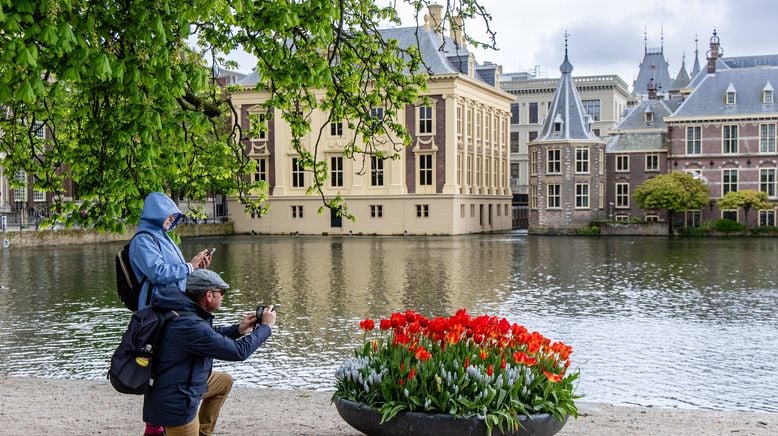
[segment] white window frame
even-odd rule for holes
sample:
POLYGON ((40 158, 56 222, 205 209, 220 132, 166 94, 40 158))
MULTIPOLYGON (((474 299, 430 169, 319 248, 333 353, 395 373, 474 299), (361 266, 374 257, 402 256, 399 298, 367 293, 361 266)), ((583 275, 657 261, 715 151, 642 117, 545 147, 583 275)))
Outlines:
POLYGON ((630 208, 630 184, 626 182, 617 182, 615 185, 615 208, 620 209, 626 209, 630 208))
POLYGON ((334 188, 343 187, 344 185, 344 156, 330 156, 330 186, 334 188))
POLYGON ((385 176, 384 159, 381 159, 374 155, 371 155, 371 172, 370 174, 371 178, 370 182, 372 186, 384 186, 385 182, 385 176))
POLYGON ((759 188, 761 192, 766 192, 769 198, 776 198, 776 168, 759 168, 759 188))
POLYGON ((764 89, 762 98, 763 104, 773 104, 774 102, 774 94, 773 90, 765 90, 764 89))
POLYGON ((619 154, 615 156, 615 172, 630 172, 630 156, 627 154, 619 154))
POLYGON ((702 126, 687 126, 685 130, 686 130, 686 134, 685 147, 686 155, 700 155, 702 152, 702 126))
POLYGON ((721 150, 722 154, 734 154, 738 153, 739 145, 739 132, 738 125, 724 125, 721 127, 722 141, 722 145, 721 150))
POLYGON ((266 112, 250 112, 248 116, 249 116, 249 132, 252 133, 256 131, 257 135, 249 139, 256 141, 266 141, 268 138, 269 127, 268 126, 268 117, 266 112), (254 127, 256 124, 256 128, 254 127))
POLYGON ((18 170, 15 176, 16 180, 20 181, 24 184, 20 187, 14 189, 14 202, 27 202, 28 198, 27 194, 27 190, 28 184, 26 171, 22 170, 18 170))
POLYGON ((433 153, 421 153, 417 155, 417 183, 419 187, 434 187, 434 169, 435 161, 433 153))
POLYGON ((645 156, 645 172, 657 172, 660 170, 659 159, 659 153, 647 153, 645 156))
POLYGON ((305 172, 303 168, 302 169, 301 159, 297 157, 293 157, 291 160, 291 166, 292 188, 305 188, 305 172))
POLYGON ((434 115, 435 113, 433 104, 429 106, 421 106, 417 107, 416 113, 418 130, 416 134, 427 136, 434 135, 435 129, 435 119, 434 115))
POLYGON ((758 226, 775 226, 775 209, 768 209, 764 210, 758 210, 758 226))
POLYGON ((590 171, 590 152, 589 148, 583 147, 577 147, 575 150, 575 174, 588 174, 590 171))
POLYGON ((343 137, 344 128, 344 124, 342 120, 338 121, 334 121, 330 122, 330 135, 328 136, 335 138, 339 137, 343 137))
POLYGON ((383 218, 383 205, 370 205, 370 217, 374 219, 379 219, 383 218))
POLYGON ((268 157, 255 157, 254 159, 256 164, 256 168, 253 177, 253 182, 262 181, 267 181, 268 167, 267 168, 268 162, 268 157))
POLYGON ((729 192, 734 192, 738 191, 739 175, 738 169, 733 169, 721 169, 721 193, 722 197, 729 192), (731 180, 734 174, 734 182, 731 180))
POLYGON ((416 204, 416 217, 421 219, 425 219, 430 217, 430 215, 429 204, 416 204))
POLYGON ((538 186, 534 184, 530 186, 530 208, 534 210, 538 209, 538 186))
POLYGON ((759 142, 760 144, 760 153, 776 153, 776 123, 762 123, 759 128, 760 134, 759 142))
POLYGON ((548 149, 546 153, 547 160, 546 163, 546 174, 553 175, 562 173, 561 168, 561 160, 562 150, 557 148, 552 149, 548 149))
POLYGON ((727 91, 726 93, 725 100, 725 104, 730 105, 735 105, 736 103, 736 92, 734 91, 727 91))
POLYGON ((575 209, 590 209, 590 185, 587 183, 577 183, 575 186, 575 209))
POLYGON ((547 184, 547 209, 561 209, 561 192, 562 184, 547 184))

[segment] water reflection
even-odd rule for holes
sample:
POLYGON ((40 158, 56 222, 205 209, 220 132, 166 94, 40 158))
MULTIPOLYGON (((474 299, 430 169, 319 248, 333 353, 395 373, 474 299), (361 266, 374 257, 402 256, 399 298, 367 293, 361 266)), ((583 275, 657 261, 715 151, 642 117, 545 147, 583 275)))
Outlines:
MULTIPOLYGON (((449 314, 462 306, 474 313, 495 313, 574 346, 574 362, 583 370, 579 390, 590 401, 629 404, 778 411, 769 389, 778 384, 778 351, 772 338, 778 323, 778 287, 773 273, 776 244, 772 239, 672 240, 661 238, 577 238, 488 235, 453 237, 242 237, 189 239, 183 244, 185 254, 209 246, 218 248, 212 268, 221 272, 231 285, 218 319, 231 322, 261 303, 281 303, 278 326, 268 347, 244 363, 218 363, 234 373, 238 385, 316 389, 331 389, 334 370, 360 340, 357 321, 409 308, 432 315, 449 314), (724 359, 726 365, 711 364, 724 359)), ((0 310, 0 374, 99 379, 104 378, 108 360, 130 316, 116 298, 112 258, 120 244, 43 248, 13 248, 0 252, 0 310)))

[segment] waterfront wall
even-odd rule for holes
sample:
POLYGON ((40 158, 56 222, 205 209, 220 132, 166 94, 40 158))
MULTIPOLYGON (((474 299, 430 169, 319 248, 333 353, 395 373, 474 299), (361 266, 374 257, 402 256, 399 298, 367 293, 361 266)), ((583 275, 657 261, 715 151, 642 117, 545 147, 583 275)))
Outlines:
POLYGON ((600 230, 600 234, 604 236, 668 236, 668 222, 649 222, 635 223, 613 222, 599 222, 600 230))
MULTIPOLYGON (((3 232, 0 236, 3 242, 7 240, 9 246, 46 246, 95 243, 106 243, 130 240, 136 228, 132 227, 124 234, 97 231, 90 229, 74 229, 44 230, 38 231, 32 230, 3 232)), ((224 223, 202 224, 180 224, 175 229, 176 234, 184 238, 202 236, 230 235, 234 233, 234 228, 231 222, 224 223)))

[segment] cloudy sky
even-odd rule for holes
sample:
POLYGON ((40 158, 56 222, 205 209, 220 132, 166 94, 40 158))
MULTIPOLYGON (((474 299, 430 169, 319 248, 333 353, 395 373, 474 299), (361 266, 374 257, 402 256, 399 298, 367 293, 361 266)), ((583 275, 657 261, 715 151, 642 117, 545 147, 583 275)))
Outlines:
MULTIPOLYGON (((717 29, 725 56, 738 56, 760 54, 778 54, 778 3, 774 0, 654 0, 650 1, 620 0, 479 0, 493 16, 490 26, 497 34, 497 50, 475 50, 478 62, 490 61, 503 65, 503 73, 531 70, 538 66, 542 77, 559 77, 559 66, 563 60, 565 30, 569 33, 569 56, 574 67, 573 76, 608 74, 617 74, 631 87, 644 53, 644 31, 647 36, 647 47, 660 47, 664 34, 664 52, 674 79, 685 52, 687 71, 691 71, 694 60, 695 36, 699 39, 699 59, 703 68, 713 28, 717 29)), ((380 4, 398 2, 403 20, 403 27, 416 25, 411 10, 400 0, 376 0, 380 4)), ((482 22, 472 20, 465 24, 466 31, 477 39, 485 39, 482 22)), ((234 53, 229 56, 240 63, 240 71, 248 72, 252 65, 248 56, 234 53)), ((439 5, 448 0, 438 0, 439 5)))
MULTIPOLYGON (((699 38, 700 63, 703 67, 713 28, 717 29, 725 56, 738 56, 758 54, 778 54, 778 3, 773 0, 653 0, 648 2, 631 0, 534 0, 480 0, 493 17, 491 28, 497 32, 498 51, 476 51, 478 62, 490 61, 503 65, 503 72, 530 70, 537 65, 546 77, 558 77, 564 50, 564 31, 569 31, 569 56, 574 68, 573 75, 617 74, 631 86, 643 56, 645 31, 649 47, 659 47, 664 33, 664 51, 673 79, 680 68, 683 54, 686 54, 687 71, 691 71, 694 59, 695 35, 699 38)), ((480 38, 478 23, 473 20, 465 29, 480 38)))

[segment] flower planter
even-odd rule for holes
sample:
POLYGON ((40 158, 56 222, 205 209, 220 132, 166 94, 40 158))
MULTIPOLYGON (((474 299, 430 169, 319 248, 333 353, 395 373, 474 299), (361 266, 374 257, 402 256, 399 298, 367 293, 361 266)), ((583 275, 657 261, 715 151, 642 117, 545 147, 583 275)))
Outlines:
MULTIPOLYGON (((479 436, 487 436, 487 428, 483 421, 475 417, 459 418, 449 414, 438 414, 415 412, 402 412, 392 419, 380 425, 381 413, 364 404, 343 399, 335 398, 335 405, 342 418, 350 425, 361 432, 369 436, 390 436, 399 435, 412 436, 416 435, 479 436)), ((492 432, 493 436, 548 436, 556 434, 565 424, 566 420, 560 421, 548 413, 520 417, 521 428, 517 431, 501 432, 495 427, 492 432)))

